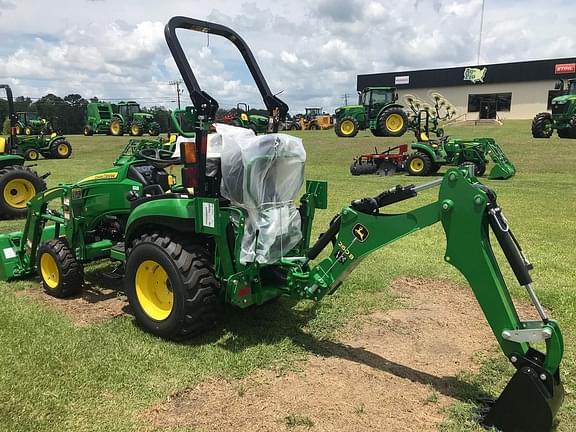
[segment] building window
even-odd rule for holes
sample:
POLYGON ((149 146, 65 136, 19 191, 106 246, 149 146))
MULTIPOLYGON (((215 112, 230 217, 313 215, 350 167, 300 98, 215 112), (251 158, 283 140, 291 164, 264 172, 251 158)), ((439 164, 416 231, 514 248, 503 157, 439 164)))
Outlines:
POLYGON ((511 103, 512 93, 497 93, 493 94, 470 94, 468 98, 468 112, 481 112, 481 107, 486 105, 490 107, 490 111, 510 111, 511 103))

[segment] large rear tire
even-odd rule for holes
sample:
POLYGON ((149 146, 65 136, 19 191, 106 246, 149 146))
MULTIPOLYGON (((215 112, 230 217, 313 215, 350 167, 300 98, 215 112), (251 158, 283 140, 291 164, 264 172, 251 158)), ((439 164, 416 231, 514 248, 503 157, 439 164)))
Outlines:
POLYGON ((43 287, 47 294, 59 298, 66 298, 77 294, 81 292, 84 280, 83 273, 83 266, 77 260, 65 241, 60 239, 52 239, 40 245, 37 254, 37 259, 38 273, 41 279, 43 287))
POLYGON ((427 176, 431 174, 433 170, 433 163, 429 155, 423 152, 418 151, 409 157, 406 164, 407 170, 410 175, 419 176, 427 176))
POLYGON ((215 277, 212 266, 203 248, 197 245, 187 243, 176 235, 155 233, 142 235, 134 241, 127 260, 125 281, 126 285, 126 293, 138 324, 146 331, 166 339, 178 340, 197 335, 210 328, 215 320, 218 304, 219 285, 215 277))
POLYGON ((553 122, 551 114, 547 112, 537 113, 532 122, 532 136, 535 138, 549 138, 552 136, 553 130, 552 126, 553 122))
POLYGON ((55 159, 67 159, 71 156, 72 152, 72 148, 70 144, 67 140, 60 140, 53 143, 51 147, 51 157, 55 159))
POLYGON ((340 137, 352 137, 356 136, 359 130, 359 123, 354 117, 350 116, 346 116, 341 119, 336 123, 335 128, 336 135, 340 137))
POLYGON ((0 168, 0 219, 9 219, 26 217, 27 213, 27 202, 38 193, 46 189, 46 183, 35 171, 27 167, 16 165, 0 168))
POLYGON ((406 131, 408 127, 409 121, 408 117, 404 110, 398 107, 393 107, 384 111, 380 117, 378 124, 378 129, 381 136, 398 137, 402 136, 406 131))

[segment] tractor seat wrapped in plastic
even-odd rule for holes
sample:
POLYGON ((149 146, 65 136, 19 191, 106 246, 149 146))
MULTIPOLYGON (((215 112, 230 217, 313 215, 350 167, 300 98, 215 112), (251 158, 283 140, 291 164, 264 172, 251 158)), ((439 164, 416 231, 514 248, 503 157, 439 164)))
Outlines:
POLYGON ((221 169, 222 175, 221 194, 235 205, 244 209, 246 214, 245 230, 241 246, 240 263, 258 262, 262 264, 274 263, 293 249, 302 238, 300 215, 293 202, 303 185, 306 154, 301 139, 283 134, 272 134, 257 136, 249 129, 217 124, 216 129, 222 137, 221 169))

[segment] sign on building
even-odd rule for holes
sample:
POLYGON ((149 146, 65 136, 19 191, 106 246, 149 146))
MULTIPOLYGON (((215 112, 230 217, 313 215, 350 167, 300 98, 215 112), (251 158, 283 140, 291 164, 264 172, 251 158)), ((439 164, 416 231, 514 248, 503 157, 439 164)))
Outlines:
POLYGON ((402 76, 395 76, 395 85, 404 85, 409 84, 409 75, 406 75, 402 76))
POLYGON ((555 74, 565 74, 576 73, 576 63, 567 63, 563 64, 555 64, 555 74))
POLYGON ((483 83, 484 78, 487 72, 487 68, 486 67, 479 69, 481 68, 473 68, 467 67, 466 69, 465 67, 463 79, 466 80, 470 81, 473 83, 481 82, 483 83))

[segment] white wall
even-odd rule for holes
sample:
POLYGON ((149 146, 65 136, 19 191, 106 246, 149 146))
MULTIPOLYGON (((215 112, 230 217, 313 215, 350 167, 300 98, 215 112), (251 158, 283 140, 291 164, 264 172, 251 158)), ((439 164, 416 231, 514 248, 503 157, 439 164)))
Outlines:
POLYGON ((478 119, 479 112, 468 113, 468 94, 512 93, 511 106, 510 111, 499 111, 497 114, 500 119, 532 119, 537 112, 547 111, 548 92, 554 89, 555 80, 549 81, 539 81, 497 84, 485 84, 479 83, 462 86, 442 87, 430 89, 409 89, 403 90, 401 85, 398 86, 399 102, 405 105, 404 96, 410 94, 429 104, 434 105, 429 93, 437 92, 443 95, 455 108, 457 112, 456 117, 466 114, 466 119, 471 120, 478 119))

